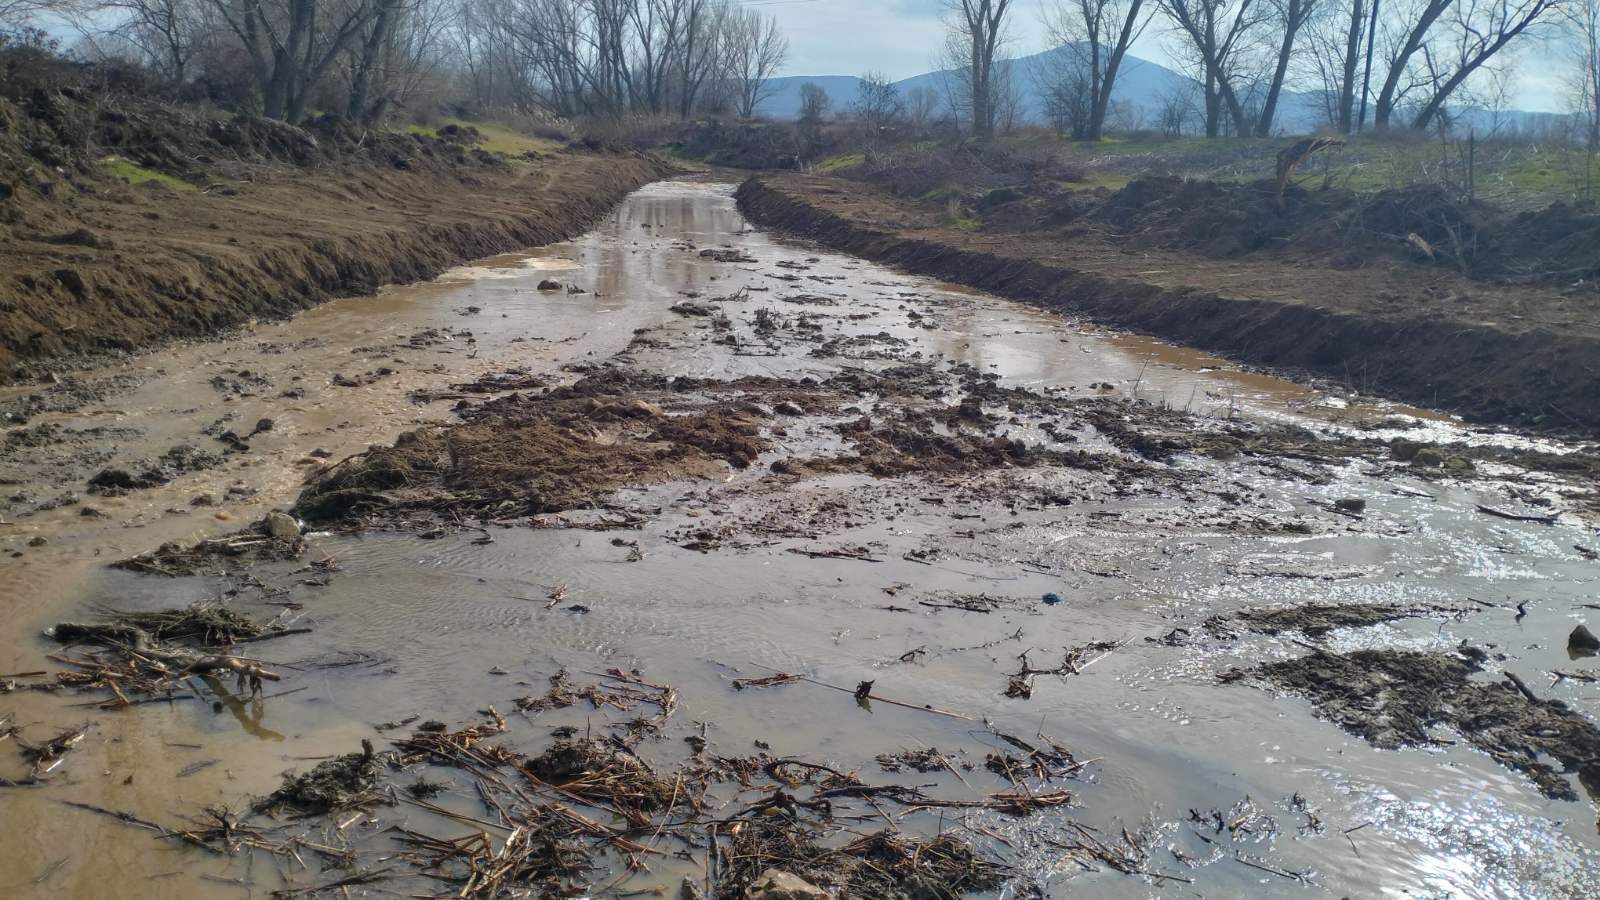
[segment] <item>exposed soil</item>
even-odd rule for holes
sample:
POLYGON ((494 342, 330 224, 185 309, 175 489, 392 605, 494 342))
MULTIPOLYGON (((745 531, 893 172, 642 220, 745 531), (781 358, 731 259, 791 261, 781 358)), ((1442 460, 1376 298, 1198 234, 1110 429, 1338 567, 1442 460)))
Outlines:
POLYGON ((1401 262, 1452 270, 1477 281, 1502 284, 1539 284, 1593 299, 1595 275, 1600 274, 1600 212, 1559 202, 1541 210, 1506 214, 1486 204, 1457 202, 1435 185, 1386 190, 1371 195, 1337 188, 1310 190, 1290 185, 1280 198, 1274 181, 1240 183, 1160 177, 1136 179, 1117 192, 991 192, 979 200, 975 212, 991 231, 1051 232, 1068 239, 1113 237, 1126 248, 1188 251, 1216 259, 1262 258, 1354 269, 1401 262))
MULTIPOLYGON (((1201 241, 1180 223, 1171 229, 1178 249, 1132 246, 1111 227, 1074 236, 974 232, 942 226, 938 212, 890 197, 861 183, 813 176, 777 175, 754 178, 739 189, 740 208, 753 219, 862 256, 1050 308, 1133 328, 1253 363, 1314 372, 1343 381, 1352 389, 1461 413, 1476 420, 1591 433, 1600 427, 1600 394, 1590 389, 1593 373, 1600 370, 1600 316, 1588 287, 1571 294, 1551 286, 1485 284, 1433 264, 1394 259, 1358 269, 1277 255, 1216 256, 1197 251, 1201 241)), ((1586 246, 1563 251, 1576 266, 1593 251, 1586 246)))
MULTIPOLYGON (((1112 479, 1172 480, 1178 476, 1118 454, 1053 446, 1007 436, 1013 421, 986 414, 978 394, 950 404, 945 392, 987 383, 959 365, 948 373, 928 364, 907 364, 872 374, 854 372, 823 381, 753 378, 725 381, 645 375, 608 367, 569 386, 534 395, 519 393, 456 409, 464 422, 408 432, 391 447, 374 448, 318 474, 299 499, 295 511, 310 521, 360 525, 424 525, 435 520, 501 520, 603 505, 616 490, 749 468, 772 443, 770 436, 788 434, 781 420, 804 414, 832 419, 825 425, 854 452, 778 457, 768 467, 777 477, 862 473, 885 479, 910 474, 943 478, 1049 465, 1100 473, 1112 479), (876 418, 858 409, 866 391, 895 401, 876 418)), ((1028 391, 1012 389, 992 396, 1052 427, 1076 420, 1060 416, 1076 406, 1028 391)), ((1139 420, 1158 413, 1149 406, 1128 409, 1119 431, 1134 434, 1139 420)), ((1108 399, 1084 402, 1097 418, 1119 418, 1093 405, 1122 406, 1108 399)))
POLYGON ((370 515, 387 518, 422 509, 456 516, 515 517, 589 506, 621 487, 709 474, 720 469, 722 461, 741 469, 753 462, 763 445, 758 433, 758 419, 753 412, 716 408, 671 417, 641 396, 615 396, 611 380, 596 378, 538 396, 514 394, 466 411, 468 423, 409 432, 394 444, 342 462, 321 476, 301 495, 296 509, 310 520, 327 521, 370 515))
POLYGON ((301 128, 181 106, 42 76, 37 85, 9 79, 0 93, 0 274, 7 301, 0 305, 0 379, 23 374, 14 364, 72 354, 133 350, 163 339, 204 335, 259 317, 280 317, 338 295, 369 292, 384 284, 425 279, 465 260, 562 239, 585 231, 628 192, 672 170, 660 160, 637 154, 600 154, 581 148, 511 161, 447 137, 372 132, 329 118, 301 128), (178 180, 131 185, 105 168, 112 155, 178 180))
POLYGON ((1523 772, 1549 797, 1576 800, 1578 795, 1561 773, 1576 773, 1591 796, 1600 797, 1600 727, 1559 700, 1537 700, 1520 681, 1472 681, 1486 657, 1482 651, 1466 647, 1459 655, 1388 650, 1364 650, 1346 654, 1319 651, 1297 659, 1265 664, 1254 671, 1270 682, 1305 694, 1324 716, 1381 748, 1435 745, 1434 727, 1445 726, 1507 767, 1523 772), (1543 760, 1551 757, 1565 768, 1556 769, 1543 760))

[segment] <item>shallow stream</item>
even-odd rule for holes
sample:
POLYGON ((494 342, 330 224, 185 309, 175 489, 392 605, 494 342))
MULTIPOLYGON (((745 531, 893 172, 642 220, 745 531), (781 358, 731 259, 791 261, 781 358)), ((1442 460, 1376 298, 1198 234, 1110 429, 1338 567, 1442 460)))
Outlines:
MULTIPOLYGON (((1216 490, 1092 496, 1081 472, 1037 472, 1076 502, 1020 507, 991 491, 933 497, 915 480, 833 474, 774 491, 759 480, 769 458, 741 474, 623 492, 620 505, 661 511, 630 532, 520 527, 422 540, 412 533, 312 537, 312 557, 338 561, 325 586, 290 563, 259 566, 255 585, 222 578, 166 579, 113 570, 104 564, 169 542, 221 535, 292 502, 307 471, 429 422, 448 421, 453 398, 415 404, 410 393, 520 367, 560 384, 607 360, 666 375, 816 377, 917 359, 967 363, 1013 386, 1135 398, 1215 417, 1296 422, 1315 429, 1438 441, 1544 443, 1515 435, 1474 433, 1445 417, 1250 373, 1224 361, 778 239, 744 222, 725 183, 672 181, 642 189, 596 231, 568 244, 481 261, 424 283, 331 303, 283 323, 259 323, 225 340, 181 345, 75 376, 59 389, 6 389, 0 408, 40 393, 28 423, 107 431, 4 453, 0 574, 0 676, 49 668, 46 625, 93 616, 96 604, 144 610, 233 594, 239 608, 313 632, 260 645, 260 655, 287 674, 260 702, 195 700, 104 712, 70 694, 16 691, 0 701, 33 738, 85 723, 89 735, 42 788, 0 790, 0 882, 9 896, 257 896, 307 879, 285 862, 212 857, 59 801, 73 800, 167 822, 214 803, 240 808, 290 771, 377 737, 371 726, 415 716, 469 724, 489 705, 509 715, 513 737, 533 744, 554 725, 601 723, 606 711, 576 709, 517 716, 512 699, 543 692, 552 673, 634 669, 679 691, 677 722, 731 756, 759 742, 881 779, 875 755, 929 745, 980 763, 995 743, 978 718, 1017 734, 1045 733, 1093 764, 1071 787, 1075 805, 1022 820, 974 812, 971 825, 1005 836, 1016 861, 1053 896, 1315 896, 1590 897, 1600 883, 1595 801, 1548 800, 1525 778, 1466 745, 1383 751, 1319 718, 1303 699, 1216 677, 1229 669, 1306 652, 1296 634, 1170 644, 1150 640, 1247 607, 1343 602, 1436 604, 1470 611, 1329 633, 1323 646, 1446 650, 1463 641, 1505 654, 1493 663, 1592 718, 1600 714, 1600 684, 1546 674, 1600 667, 1566 653, 1568 632, 1595 614, 1600 566, 1573 549, 1596 544, 1593 521, 1567 512, 1553 526, 1480 514, 1537 499, 1563 510, 1563 486, 1509 471, 1505 480, 1398 477, 1353 461, 1323 480, 1273 476, 1234 461, 1197 458, 1184 465, 1213 472, 1216 490), (759 353, 713 340, 705 319, 670 307, 720 301, 740 335, 756 307, 816 320, 843 350, 818 356, 814 344, 782 341, 759 353), (221 463, 119 498, 87 495, 83 484, 98 469, 154 457, 181 443, 223 455, 221 463), (1140 836, 1153 878, 1071 863, 1049 843, 1069 819, 1140 836), (1127 642, 1072 677, 1039 676, 1029 700, 1001 695, 1022 651, 1038 662, 1092 641, 1127 642), (735 692, 729 682, 775 669, 847 688, 873 679, 877 695, 972 716, 964 720, 852 697, 813 683, 735 692), (749 538, 704 552, 681 546, 684 529, 725 522, 749 538), (975 594, 1006 601, 983 614, 921 603, 975 594), (233 454, 205 430, 246 433, 265 417, 273 424, 233 454), (1213 809, 1247 827, 1218 834, 1201 824, 1213 809), (802 555, 843 547, 868 547, 865 560, 802 555), (1333 500, 1365 500, 1361 519, 1330 511, 1333 500), (736 262, 702 257, 703 249, 742 250, 736 262), (85 384, 96 400, 67 402, 85 384), (1251 497, 1243 511, 1221 494, 1251 497)), ((675 889, 690 865, 671 859, 613 890, 675 889)), ((341 829, 352 844, 383 839, 358 816, 341 829)), ((22 767, 0 742, 0 777, 22 767)), ((409 823, 439 827, 436 817, 412 809, 409 823)), ((676 731, 659 752, 682 755, 676 731)), ((945 778, 947 791, 983 789, 945 778)))

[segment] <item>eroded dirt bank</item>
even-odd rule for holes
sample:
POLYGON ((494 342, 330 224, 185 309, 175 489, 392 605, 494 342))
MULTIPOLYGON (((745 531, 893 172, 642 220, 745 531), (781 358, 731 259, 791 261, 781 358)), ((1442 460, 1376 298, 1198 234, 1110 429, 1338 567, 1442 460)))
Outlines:
POLYGON ((1485 284, 1444 270, 1398 262, 1381 266, 1336 268, 1305 262, 1222 259, 1096 236, 1091 228, 1071 238, 966 231, 940 226, 936 214, 856 182, 814 176, 774 175, 750 179, 738 192, 740 207, 752 220, 912 272, 939 277, 1059 311, 1082 315, 1216 352, 1242 362, 1322 375, 1357 391, 1459 413, 1473 420, 1590 433, 1600 429, 1600 321, 1590 289, 1485 284))
POLYGON ((1595 457, 1587 448, 1513 434, 1477 434, 1424 410, 1348 401, 1205 356, 815 248, 776 241, 736 213, 730 185, 663 181, 633 194, 597 231, 566 245, 483 261, 428 283, 335 302, 222 342, 177 345, 82 379, 101 399, 47 392, 32 424, 5 432, 0 471, 20 492, 0 503, 11 629, 0 642, 0 879, 28 897, 88 895, 113 876, 127 897, 391 894, 777 897, 798 878, 853 898, 1397 895, 1584 897, 1600 873, 1594 790, 1600 758, 1595 659, 1568 638, 1593 613, 1595 457))
POLYGON ((386 133, 327 118, 299 128, 49 82, 30 89, 8 82, 0 97, 0 381, 28 373, 21 363, 86 353, 135 350, 167 338, 204 336, 258 317, 281 317, 336 296, 371 292, 381 285, 425 280, 460 262, 573 237, 592 227, 629 192, 672 171, 669 165, 648 155, 558 147, 514 157, 486 152, 470 128, 433 135, 386 133))

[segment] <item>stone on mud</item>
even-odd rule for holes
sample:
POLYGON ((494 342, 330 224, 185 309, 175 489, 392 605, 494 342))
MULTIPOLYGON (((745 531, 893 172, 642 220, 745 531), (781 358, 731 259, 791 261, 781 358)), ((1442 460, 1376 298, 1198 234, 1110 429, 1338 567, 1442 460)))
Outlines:
POLYGON ((261 524, 263 532, 275 540, 282 541, 294 541, 299 539, 301 532, 299 524, 293 517, 281 512, 274 511, 266 515, 261 524))
POLYGON ((833 900, 834 895, 792 874, 774 869, 764 872, 745 894, 746 900, 833 900))

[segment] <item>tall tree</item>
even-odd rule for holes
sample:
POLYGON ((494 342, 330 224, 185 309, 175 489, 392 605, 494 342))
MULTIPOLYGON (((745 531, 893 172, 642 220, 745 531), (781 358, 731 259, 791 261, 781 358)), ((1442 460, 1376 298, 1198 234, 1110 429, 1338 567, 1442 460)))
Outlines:
POLYGON ((1587 145, 1591 151, 1600 150, 1600 0, 1577 0, 1565 10, 1567 38, 1572 54, 1574 74, 1569 80, 1569 90, 1587 145))
POLYGON ((1360 85, 1362 50, 1366 43, 1368 7, 1367 0, 1320 0, 1305 28, 1304 48, 1297 56, 1290 80, 1297 80, 1316 93, 1322 104, 1326 125, 1342 134, 1351 133, 1355 123, 1355 105, 1360 85))
POLYGON ((1396 10, 1394 1, 1389 3, 1390 48, 1387 61, 1388 69, 1375 106, 1374 121, 1378 128, 1390 128, 1401 103, 1411 99, 1417 108, 1408 125, 1419 130, 1431 125, 1462 86, 1500 52, 1528 31, 1552 19, 1565 0, 1417 0, 1396 10))
POLYGON ((1159 0, 1197 65, 1205 91, 1207 138, 1220 135, 1220 114, 1225 112, 1232 118, 1234 133, 1241 135, 1252 134, 1253 124, 1235 83, 1237 63, 1262 16, 1257 0, 1159 0))
POLYGON ((1473 75, 1481 70, 1511 43, 1530 29, 1553 18, 1552 13, 1561 7, 1563 0, 1458 0, 1453 6, 1452 40, 1447 43, 1445 51, 1436 56, 1441 62, 1428 68, 1435 74, 1426 97, 1411 123, 1412 128, 1420 130, 1427 128, 1442 111, 1447 103, 1473 75))
POLYGON ((1056 0, 1055 5, 1043 7, 1040 22, 1051 44, 1061 48, 1050 66, 1054 76, 1046 74, 1051 86, 1046 91, 1048 100, 1062 113, 1072 108, 1071 94, 1076 91, 1087 95, 1081 127, 1073 128, 1075 137, 1096 142, 1101 138, 1121 65, 1132 44, 1142 33, 1151 18, 1143 0, 1056 0))
POLYGON ((1272 11, 1271 21, 1276 27, 1280 39, 1275 63, 1255 129, 1255 135, 1263 137, 1270 136, 1275 121, 1277 108, 1296 44, 1301 32, 1316 12, 1319 0, 1270 0, 1269 6, 1272 11))
POLYGON ((1012 0, 944 0, 948 14, 946 52, 946 67, 959 70, 958 99, 969 116, 973 134, 980 139, 991 139, 995 132, 1001 85, 996 76, 996 61, 1005 41, 1005 31, 1012 0))
POLYGON ((251 61, 254 76, 261 98, 263 116, 298 123, 303 118, 309 98, 336 61, 351 48, 366 25, 377 14, 377 4, 368 0, 332 0, 325 5, 321 0, 209 0, 241 42, 251 61))
POLYGON ((730 14, 726 49, 730 76, 735 86, 738 114, 744 118, 754 118, 757 109, 771 94, 771 79, 784 65, 788 59, 789 44, 775 20, 767 17, 755 10, 740 8, 730 14))

